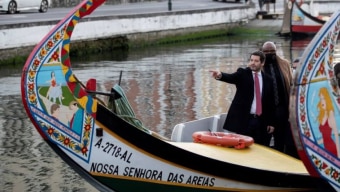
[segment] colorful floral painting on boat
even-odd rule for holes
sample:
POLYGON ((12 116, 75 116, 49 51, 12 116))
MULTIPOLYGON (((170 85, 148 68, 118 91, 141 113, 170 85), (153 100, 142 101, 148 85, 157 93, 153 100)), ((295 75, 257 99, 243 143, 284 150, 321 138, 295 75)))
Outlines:
POLYGON ((336 60, 335 49, 340 49, 340 44, 337 44, 339 39, 340 21, 340 15, 336 16, 332 23, 323 27, 317 35, 318 40, 314 38, 304 55, 303 67, 298 79, 299 84, 298 93, 299 98, 297 102, 298 110, 298 121, 302 139, 311 162, 322 177, 326 178, 334 188, 340 188, 340 179, 339 175, 340 169, 340 139, 339 135, 340 131, 340 89, 335 76, 333 69, 336 60))
MULTIPOLYGON (((83 85, 73 77, 71 69, 62 62, 68 55, 68 51, 64 51, 68 44, 63 43, 67 31, 67 24, 55 30, 49 37, 45 44, 41 46, 31 60, 27 77, 27 88, 26 92, 30 109, 33 113, 45 135, 58 144, 64 149, 82 158, 86 161, 89 159, 88 154, 89 146, 92 140, 92 131, 95 119, 93 117, 95 113, 96 103, 91 96, 84 94, 80 95, 74 93, 83 85), (72 90, 68 87, 71 83, 74 89, 72 90), (66 74, 68 74, 68 78, 65 78, 66 74)), ((68 20, 64 23, 70 23, 68 20)))

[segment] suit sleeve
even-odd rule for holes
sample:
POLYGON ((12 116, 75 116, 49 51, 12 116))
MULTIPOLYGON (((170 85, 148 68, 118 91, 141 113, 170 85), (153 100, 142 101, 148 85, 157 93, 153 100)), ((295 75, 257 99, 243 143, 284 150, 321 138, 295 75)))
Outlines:
POLYGON ((243 75, 240 74, 244 73, 245 69, 243 68, 238 68, 236 72, 232 73, 231 74, 222 72, 221 74, 222 74, 221 78, 217 80, 233 84, 237 84, 239 82, 239 78, 243 75))

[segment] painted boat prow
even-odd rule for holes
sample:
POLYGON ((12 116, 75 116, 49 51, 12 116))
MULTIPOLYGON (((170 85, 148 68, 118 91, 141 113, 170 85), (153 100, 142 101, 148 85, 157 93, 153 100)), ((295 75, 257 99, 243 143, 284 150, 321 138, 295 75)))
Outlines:
POLYGON ((326 22, 314 37, 304 52, 300 60, 300 64, 297 68, 294 79, 294 83, 291 95, 291 120, 295 142, 300 156, 310 174, 316 177, 320 177, 328 182, 336 191, 340 191, 340 179, 339 175, 340 167, 339 135, 340 125, 340 116, 339 112, 340 106, 340 97, 338 80, 334 71, 334 64, 340 62, 339 49, 340 11, 336 11, 332 16, 328 22, 326 22), (327 117, 322 114, 326 113, 327 117))
MULTIPOLYGON (((67 110, 68 105, 64 102, 69 102, 73 101, 80 105, 86 103, 81 101, 85 99, 95 103, 95 99, 88 97, 84 90, 78 90, 78 95, 74 94, 72 90, 70 90, 68 85, 73 83, 71 81, 76 82, 72 73, 69 55, 69 50, 70 40, 74 26, 78 23, 80 19, 90 14, 106 0, 85 0, 73 9, 37 44, 28 57, 22 70, 21 87, 21 92, 23 104, 27 114, 36 129, 42 137, 57 154, 77 171, 81 175, 85 178, 100 191, 107 191, 111 190, 104 185, 90 177, 90 175, 73 160, 65 156, 65 152, 55 143, 62 143, 63 149, 72 148, 76 149, 78 153, 82 151, 81 145, 84 149, 88 144, 85 138, 79 143, 81 136, 76 132, 71 130, 67 117, 57 119, 49 112, 52 107, 59 105, 59 109, 67 110), (51 77, 47 78, 54 72, 57 83, 51 92, 50 98, 47 98, 48 89, 52 87, 51 77), (60 132, 52 127, 59 126, 60 132), (81 97, 79 97, 79 93, 82 93, 81 97), (56 140, 50 139, 52 136, 56 140), (77 141, 75 144, 73 140, 77 141)), ((95 117, 95 111, 91 109, 89 114, 95 117)), ((72 115, 73 112, 69 111, 65 115, 72 115)), ((80 108, 90 108, 87 106, 80 106, 80 108)), ((84 134, 89 132, 85 130, 84 134)))
MULTIPOLYGON (((69 54, 69 50, 70 40, 74 27, 82 17, 90 14, 99 6, 106 1, 104 0, 85 0, 77 6, 52 29, 35 47, 28 57, 26 61, 22 71, 21 86, 21 93, 24 106, 25 110, 35 126, 36 127, 38 126, 31 115, 32 113, 30 110, 29 103, 33 104, 37 104, 38 92, 36 91, 34 86, 36 82, 36 75, 39 71, 43 64, 43 62, 50 63, 52 67, 52 65, 60 65, 59 72, 68 70, 68 77, 73 78, 70 61, 69 54), (26 89, 27 87, 31 87, 31 89, 26 89)), ((72 79, 68 79, 64 80, 65 76, 64 74, 60 74, 61 84, 67 84, 72 79)), ((43 134, 39 128, 38 130, 41 136, 46 139, 44 132, 43 134)))

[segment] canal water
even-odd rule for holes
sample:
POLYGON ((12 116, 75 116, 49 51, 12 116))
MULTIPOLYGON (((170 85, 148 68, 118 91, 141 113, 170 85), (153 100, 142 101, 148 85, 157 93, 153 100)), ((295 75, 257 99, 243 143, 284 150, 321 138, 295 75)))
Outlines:
MULTIPOLYGON (((125 91, 137 117, 150 129, 170 139, 172 128, 179 123, 226 112, 234 95, 235 87, 215 80, 209 74, 209 69, 217 69, 227 72, 233 72, 239 67, 246 66, 250 53, 258 49, 264 41, 269 40, 274 41, 278 47, 278 54, 290 60, 299 56, 310 40, 294 42, 274 36, 264 36, 256 39, 247 37, 235 38, 212 39, 200 42, 171 45, 131 51, 123 54, 103 55, 95 57, 88 57, 78 61, 72 60, 73 69, 77 77, 85 83, 89 78, 97 78, 97 90, 102 91, 109 91, 112 86, 119 83, 125 91), (123 73, 120 81, 120 72, 123 73)), ((41 138, 26 115, 21 99, 20 86, 21 66, 14 68, 4 67, 0 68, 0 184, 0 191, 29 191, 33 192, 40 191, 79 191, 83 192, 98 191, 89 184, 57 156, 41 138)), ((100 98, 105 102, 106 98, 100 98)))

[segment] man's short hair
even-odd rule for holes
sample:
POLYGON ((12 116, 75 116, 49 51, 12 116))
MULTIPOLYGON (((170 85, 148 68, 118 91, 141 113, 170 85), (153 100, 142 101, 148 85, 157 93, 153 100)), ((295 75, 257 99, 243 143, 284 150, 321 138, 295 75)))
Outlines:
POLYGON ((262 64, 265 60, 265 54, 261 51, 254 51, 251 55, 259 56, 260 57, 260 61, 262 64))

